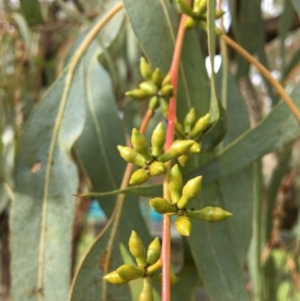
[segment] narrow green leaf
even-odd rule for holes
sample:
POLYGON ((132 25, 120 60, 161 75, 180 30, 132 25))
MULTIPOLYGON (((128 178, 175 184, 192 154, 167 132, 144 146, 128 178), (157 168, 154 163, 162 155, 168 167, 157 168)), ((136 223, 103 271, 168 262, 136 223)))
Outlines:
POLYGON ((296 10, 297 13, 299 18, 300 18, 300 2, 297 0, 290 0, 293 5, 295 10, 296 10))
MULTIPOLYGON (((103 278, 105 270, 105 265, 109 266, 109 272, 113 271, 123 263, 120 252, 120 245, 122 241, 127 247, 130 231, 130 229, 137 229, 137 225, 132 224, 127 225, 128 220, 124 213, 120 223, 115 221, 116 214, 113 214, 103 231, 98 235, 93 243, 83 257, 77 269, 73 279, 68 300, 73 301, 87 300, 91 301, 95 300, 131 300, 130 293, 128 285, 123 285, 119 286, 104 282, 103 278), (128 229, 127 233, 119 229, 120 227, 128 229), (110 256, 109 264, 107 261, 110 256), (127 239, 126 243, 123 242, 127 239)), ((131 210, 137 213, 137 207, 131 205, 131 210)), ((129 209, 127 205, 127 211, 129 209)))
POLYGON ((267 196, 266 194, 267 202, 266 227, 266 236, 267 240, 270 237, 273 226, 273 218, 274 220, 273 212, 275 208, 276 200, 279 188, 280 188, 281 182, 283 178, 289 170, 289 165, 291 157, 291 146, 287 145, 278 155, 278 165, 274 171, 267 189, 267 196))
MULTIPOLYGON (((210 298, 210 300, 215 301, 249 300, 245 285, 245 281, 241 267, 233 249, 232 239, 232 233, 230 233, 228 225, 229 219, 220 223, 209 223, 198 220, 192 220, 192 229, 189 241, 199 275, 210 298)), ((201 208, 207 206, 216 206, 223 207, 222 201, 219 196, 219 192, 217 182, 204 187, 201 193, 201 198, 204 202, 195 201, 190 205, 194 208, 201 208)), ((235 214, 231 217, 234 218, 235 214)))
MULTIPOLYGON (((234 214, 234 218, 230 218, 227 222, 231 237, 233 252, 235 253, 241 267, 242 267, 245 261, 251 237, 252 206, 253 200, 253 194, 252 190, 253 182, 253 171, 251 166, 249 166, 228 176, 221 178, 219 182, 220 191, 224 208, 234 214)), ((225 147, 227 145, 236 139, 245 131, 250 127, 248 113, 245 104, 241 95, 237 83, 229 71, 227 84, 228 98, 227 96, 228 131, 223 142, 225 147)), ((223 73, 220 71, 217 75, 217 86, 221 87, 221 80, 220 75, 223 73)))
POLYGON ((292 3, 290 0, 286 0, 288 1, 284 1, 284 6, 283 13, 281 14, 279 26, 280 49, 280 57, 282 61, 281 64, 281 69, 284 70, 285 66, 285 39, 286 39, 289 32, 290 27, 292 23, 294 15, 294 11, 292 3))
POLYGON ((86 112, 86 99, 87 91, 85 71, 87 62, 91 62, 87 52, 83 57, 74 56, 69 66, 47 93, 32 115, 22 141, 22 147, 16 173, 16 199, 12 206, 11 219, 12 283, 12 295, 14 300, 44 300, 67 300, 71 275, 71 253, 73 226, 76 205, 75 198, 71 196, 78 190, 78 172, 76 166, 71 157, 71 148, 82 132, 85 124, 86 112))
POLYGON ((16 175, 16 199, 12 206, 10 225, 11 229, 12 272, 12 295, 14 300, 66 300, 70 281, 71 261, 71 243, 75 208, 76 204, 75 199, 72 195, 77 190, 78 182, 78 174, 76 166, 71 157, 71 148, 83 129, 86 112, 84 103, 85 95, 82 63, 81 62, 72 75, 73 81, 68 82, 67 78, 70 74, 67 70, 51 88, 32 114, 22 140, 22 147, 17 166, 16 175))
POLYGON ((210 110, 209 110, 211 121, 214 125, 208 132, 201 140, 202 149, 206 152, 212 150, 215 146, 221 142, 225 135, 227 130, 227 119, 225 111, 222 107, 218 99, 216 88, 215 79, 214 65, 215 51, 215 11, 216 1, 214 0, 208 2, 208 12, 207 16, 208 28, 208 45, 211 68, 210 87, 210 110))
MULTIPOLYGON (((178 14, 168 0, 157 0, 151 1, 143 0, 139 1, 131 0, 125 0, 124 5, 134 32, 145 55, 150 61, 154 69, 159 66, 165 75, 169 70, 173 54, 179 20, 178 14)), ((187 32, 185 37, 181 61, 180 72, 180 78, 178 90, 178 105, 177 114, 179 121, 183 120, 185 115, 191 107, 195 107, 198 117, 207 113, 209 109, 209 93, 203 55, 201 52, 195 31, 192 30, 187 32)))
MULTIPOLYGON (((200 174, 204 175, 203 182, 207 184, 213 182, 218 179, 231 174, 246 167, 259 158, 264 155, 281 147, 297 138, 300 132, 300 128, 295 118, 283 102, 281 102, 275 106, 273 110, 253 128, 248 130, 220 151, 214 159, 194 171, 187 174, 187 177, 194 177, 200 174)), ((291 92, 291 96, 295 101, 296 105, 300 106, 300 84, 291 92)))
POLYGON ((80 195, 82 197, 98 198, 107 196, 120 194, 122 193, 137 195, 148 197, 154 197, 152 196, 162 195, 162 186, 161 184, 158 184, 154 185, 148 185, 140 186, 142 185, 132 186, 125 189, 119 189, 106 192, 91 192, 80 195))
MULTIPOLYGON (((257 33, 261 30, 260 24, 261 4, 261 0, 256 0, 252 1, 242 0, 239 7, 238 15, 235 14, 234 19, 238 29, 237 32, 237 42, 251 54, 257 51, 258 41, 257 37, 257 33)), ((238 55, 237 66, 238 66, 237 77, 239 78, 248 74, 250 64, 242 57, 238 55)))
POLYGON ((41 11, 40 4, 38 0, 20 0, 21 6, 26 19, 29 25, 34 25, 43 23, 43 20, 41 11))
MULTIPOLYGON (((102 52, 102 50, 96 40, 95 40, 89 49, 85 58, 86 99, 87 113, 87 120, 82 134, 76 143, 77 148, 83 164, 95 190, 100 192, 118 189, 123 176, 121 171, 125 169, 125 163, 119 155, 117 148, 118 144, 125 145, 124 133, 117 112, 117 108, 110 78, 108 74, 98 61, 98 57, 102 52)), ((103 40, 104 46, 109 47, 117 37, 123 23, 124 17, 123 12, 120 12, 109 22, 99 37, 103 40)), ((114 197, 107 197, 101 205, 108 217, 114 208, 114 197)), ((77 46, 78 41, 74 42, 77 46)))
POLYGON ((182 238, 183 260, 183 264, 181 270, 175 275, 179 277, 179 281, 175 285, 171 287, 171 299, 175 301, 188 300, 194 300, 194 296, 196 288, 200 283, 200 279, 197 276, 197 269, 191 253, 187 238, 182 238))
MULTIPOLYGON (((105 70, 98 62, 97 58, 101 50, 95 40, 87 55, 88 64, 85 70, 87 103, 87 120, 82 134, 76 144, 80 156, 84 167, 93 187, 95 191, 103 192, 111 190, 117 190, 121 183, 126 165, 126 162, 121 158, 117 149, 117 145, 125 145, 124 130, 120 121, 110 78, 108 74, 105 70)), ((104 244, 100 236, 85 256, 73 281, 73 287, 69 296, 70 300, 81 300, 79 296, 84 296, 84 300, 99 300, 99 293, 103 299, 110 300, 115 295, 116 300, 128 300, 128 296, 124 296, 121 292, 117 295, 115 286, 108 284, 107 287, 101 282, 93 282, 93 276, 100 273, 98 266, 94 266, 87 271, 84 268, 92 262, 96 262, 99 258, 96 251, 104 244), (82 282, 80 277, 86 277, 86 281, 82 282), (88 291, 92 288, 92 296, 88 291)), ((119 256, 119 243, 127 245, 131 230, 137 230, 139 234, 145 241, 149 241, 150 237, 143 218, 140 211, 138 199, 134 198, 126 198, 121 218, 114 221, 114 225, 115 229, 109 238, 110 243, 113 247, 108 249, 108 255, 112 258, 119 256)), ((99 200, 100 204, 108 218, 114 211, 115 203, 115 197, 112 195, 107 195, 99 200)), ((112 28, 112 32, 107 32, 108 36, 111 34, 116 38, 118 32, 116 28, 121 28, 123 17, 118 19, 112 28)), ((112 263, 114 267, 114 261, 112 263)))

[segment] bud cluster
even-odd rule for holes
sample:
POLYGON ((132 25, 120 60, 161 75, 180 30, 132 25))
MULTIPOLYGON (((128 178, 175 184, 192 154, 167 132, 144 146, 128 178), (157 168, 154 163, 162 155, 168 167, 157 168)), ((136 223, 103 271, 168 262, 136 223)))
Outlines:
MULTIPOLYGON (((182 13, 186 14, 188 16, 185 22, 185 28, 187 29, 191 29, 195 27, 198 22, 206 31, 207 27, 207 8, 208 0, 194 0, 193 5, 191 8, 185 0, 177 0, 177 2, 182 13)), ((221 18, 224 14, 224 12, 218 9, 215 13, 215 17, 216 19, 221 18)), ((221 35, 221 31, 217 28, 216 27, 216 33, 221 35)))
POLYGON ((168 150, 164 153, 163 151, 166 138, 166 132, 163 124, 161 121, 154 130, 151 139, 152 146, 150 151, 148 143, 144 135, 140 133, 137 129, 132 129, 131 141, 133 148, 119 145, 118 149, 122 158, 127 162, 132 163, 141 167, 132 174, 129 183, 132 185, 137 185, 145 183, 151 176, 158 176, 164 174, 166 170, 164 163, 168 161, 179 157, 188 152, 195 143, 193 140, 180 140, 174 141, 168 150))
MULTIPOLYGON (((136 260, 136 265, 128 264, 121 265, 118 269, 115 270, 103 277, 103 279, 113 284, 121 285, 127 283, 132 280, 143 278, 144 280, 143 284, 143 288, 140 294, 139 300, 152 301, 153 299, 153 294, 152 279, 161 282, 161 275, 156 272, 161 269, 162 264, 160 259, 161 249, 159 238, 157 237, 150 243, 146 253, 145 247, 141 239, 138 234, 133 230, 129 240, 129 250, 131 254, 136 260)), ((171 284, 175 284, 178 280, 177 276, 171 273, 171 284)))
POLYGON ((173 91, 173 88, 171 84, 171 79, 169 75, 164 77, 160 69, 161 68, 156 68, 153 72, 151 65, 146 61, 143 56, 140 60, 140 70, 141 74, 145 80, 145 81, 139 84, 139 88, 126 92, 125 95, 131 97, 137 100, 142 100, 150 98, 149 107, 154 110, 158 107, 161 100, 172 95, 173 91))
POLYGON ((209 129, 211 125, 210 120, 210 114, 208 113, 197 120, 195 109, 192 107, 185 117, 184 122, 184 127, 178 122, 175 129, 177 134, 180 137, 189 140, 193 140, 194 144, 191 147, 188 152, 177 158, 178 163, 182 166, 186 166, 185 165, 189 158, 192 154, 196 154, 201 152, 201 144, 197 141, 200 141, 201 136, 209 129))
POLYGON ((192 224, 191 226, 190 218, 200 219, 209 222, 217 222, 229 218, 232 214, 218 207, 206 207, 200 210, 196 210, 186 209, 188 203, 196 197, 200 192, 202 180, 202 176, 199 176, 190 180, 183 186, 183 182, 182 175, 178 166, 179 165, 174 165, 170 171, 168 185, 171 201, 171 203, 165 199, 157 197, 150 200, 150 206, 157 212, 161 214, 176 214, 175 226, 177 230, 181 235, 186 236, 190 235, 192 224))

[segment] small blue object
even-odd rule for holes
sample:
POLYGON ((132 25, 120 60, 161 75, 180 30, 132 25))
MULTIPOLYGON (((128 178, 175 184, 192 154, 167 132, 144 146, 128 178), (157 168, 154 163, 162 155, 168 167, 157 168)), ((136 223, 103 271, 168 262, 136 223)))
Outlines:
POLYGON ((105 215, 99 204, 97 200, 92 200, 90 204, 90 206, 87 213, 88 217, 93 218, 99 220, 106 219, 105 215))
POLYGON ((163 215, 158 213, 151 209, 150 212, 150 218, 151 222, 162 222, 163 218, 163 215))

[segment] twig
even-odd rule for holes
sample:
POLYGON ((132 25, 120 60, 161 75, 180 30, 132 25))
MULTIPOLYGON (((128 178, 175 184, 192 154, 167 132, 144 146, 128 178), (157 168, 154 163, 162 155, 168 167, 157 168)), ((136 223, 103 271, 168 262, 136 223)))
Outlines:
POLYGON ((283 99, 298 121, 299 123, 300 121, 300 112, 293 102, 293 101, 290 97, 286 92, 282 86, 260 62, 259 62, 250 54, 243 48, 225 34, 223 34, 219 37, 223 40, 230 46, 235 50, 241 54, 244 58, 255 66, 260 72, 270 83, 276 90, 278 93, 283 99))

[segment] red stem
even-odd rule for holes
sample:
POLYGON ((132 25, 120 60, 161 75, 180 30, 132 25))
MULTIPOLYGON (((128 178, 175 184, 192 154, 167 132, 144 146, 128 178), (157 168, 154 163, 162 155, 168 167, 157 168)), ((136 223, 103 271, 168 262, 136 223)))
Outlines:
MULTIPOLYGON (((165 151, 167 151, 171 145, 173 141, 174 135, 174 131, 176 120, 176 103, 178 80, 179 66, 185 32, 184 24, 187 17, 186 15, 182 14, 177 35, 175 47, 172 62, 169 73, 171 77, 171 83, 173 87, 173 95, 170 100, 169 104, 168 125, 167 129, 166 138, 165 151)), ((171 220, 169 215, 164 214, 163 218, 162 233, 162 252, 161 256, 162 260, 162 301, 170 301, 170 273, 171 269, 170 264, 170 244, 171 240, 170 229, 171 220)), ((171 162, 169 162, 168 167, 168 172, 165 177, 164 184, 164 198, 170 201, 169 196, 167 184, 169 175, 169 171, 171 166, 171 162)), ((190 0, 186 2, 190 4, 190 0)))

